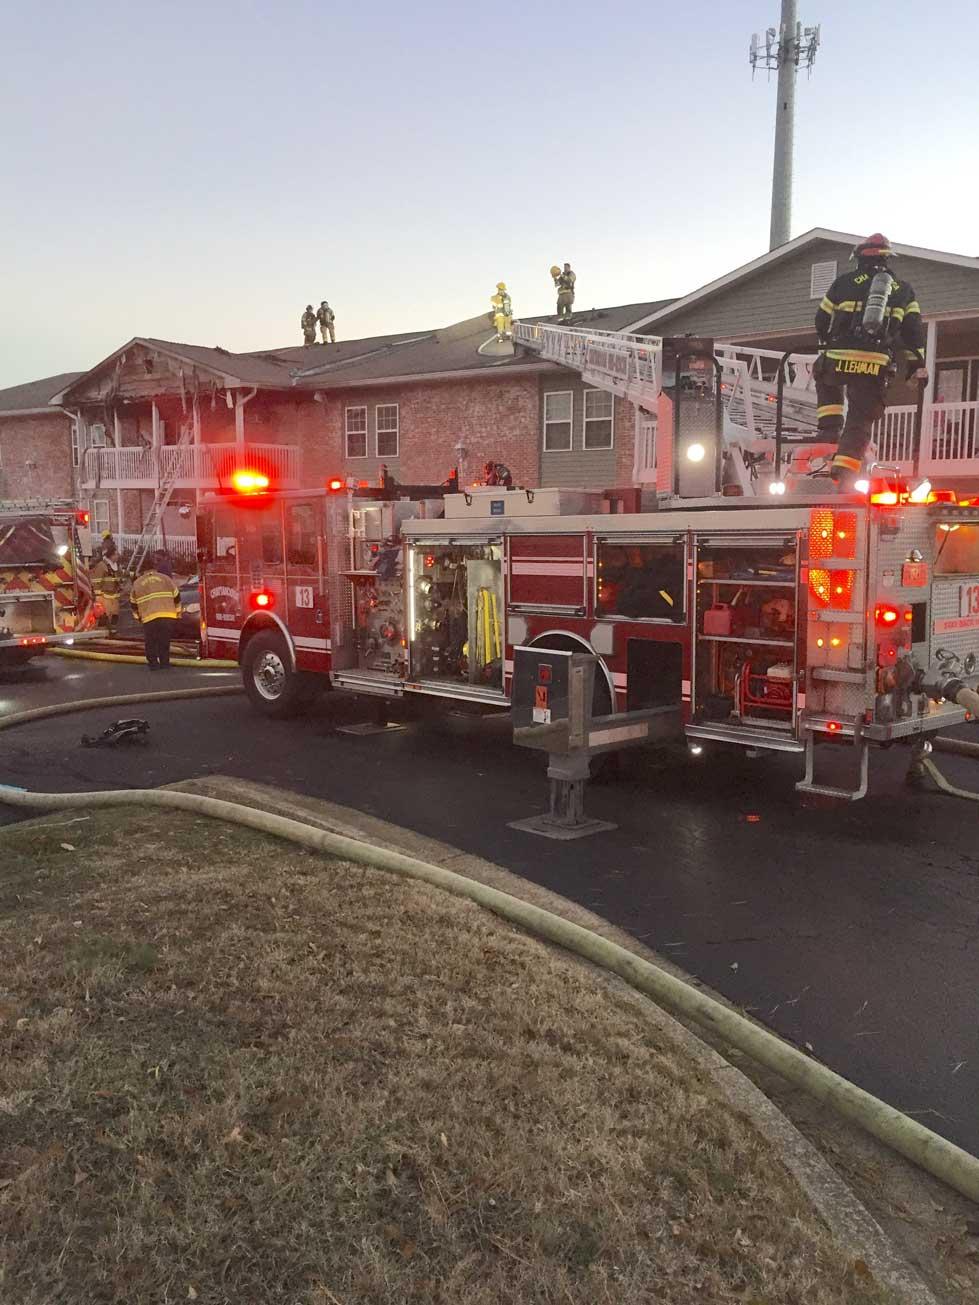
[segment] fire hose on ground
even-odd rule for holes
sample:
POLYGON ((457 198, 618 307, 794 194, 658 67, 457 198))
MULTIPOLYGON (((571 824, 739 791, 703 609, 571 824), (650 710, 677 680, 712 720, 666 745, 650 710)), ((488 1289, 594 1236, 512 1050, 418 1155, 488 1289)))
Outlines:
MULTIPOLYGON (((617 944, 548 911, 456 873, 396 851, 306 825, 302 822, 225 800, 170 790, 114 790, 80 793, 34 793, 0 783, 0 803, 36 812, 107 807, 134 806, 179 810, 249 828, 311 850, 423 882, 469 900, 537 936, 606 969, 658 1003, 701 1026, 821 1102, 827 1104, 908 1159, 979 1204, 979 1159, 872 1095, 717 1000, 617 944)), ((0 728, 64 712, 100 707, 240 692, 232 686, 166 691, 51 706, 0 719, 0 728)), ((965 690, 977 704, 979 697, 971 690, 965 690)))

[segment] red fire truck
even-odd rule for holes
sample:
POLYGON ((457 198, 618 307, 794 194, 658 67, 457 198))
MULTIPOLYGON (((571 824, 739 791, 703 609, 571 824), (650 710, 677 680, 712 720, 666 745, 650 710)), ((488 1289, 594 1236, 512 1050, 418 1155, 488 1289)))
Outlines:
POLYGON ((709 497, 642 510, 636 494, 475 486, 462 492, 440 492, 433 487, 358 489, 337 481, 316 490, 277 492, 249 474, 245 491, 207 501, 199 523, 206 653, 239 659, 247 693, 258 710, 272 717, 294 711, 317 689, 329 687, 390 699, 414 695, 507 708, 512 694, 516 649, 529 647, 592 653, 598 660, 592 715, 625 721, 658 708, 656 737, 799 753, 807 762, 801 789, 830 792, 814 780, 817 743, 854 744, 858 778, 841 796, 864 796, 870 747, 918 739, 966 719, 973 706, 979 632, 979 503, 959 502, 953 493, 917 495, 893 480, 876 485, 869 496, 760 499, 709 497))

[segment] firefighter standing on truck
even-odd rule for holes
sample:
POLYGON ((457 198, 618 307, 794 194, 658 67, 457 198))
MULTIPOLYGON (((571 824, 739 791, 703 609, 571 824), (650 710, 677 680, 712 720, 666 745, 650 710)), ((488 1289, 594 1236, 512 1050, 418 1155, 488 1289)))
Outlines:
POLYGON ((143 628, 146 660, 151 669, 170 669, 170 645, 180 611, 179 592, 173 580, 157 569, 153 558, 148 558, 143 565, 140 576, 132 588, 130 600, 133 611, 143 628))
POLYGON ((819 433, 839 441, 830 472, 839 489, 849 493, 860 474, 874 423, 883 415, 886 389, 897 370, 899 358, 907 364, 906 378, 916 377, 921 383, 928 377, 924 369, 924 332, 919 305, 910 283, 895 278, 887 262, 894 256, 886 237, 876 232, 853 249, 857 269, 838 276, 821 302, 814 319, 820 353, 814 368, 817 394, 819 433), (847 414, 844 426, 844 392, 847 398, 847 414))

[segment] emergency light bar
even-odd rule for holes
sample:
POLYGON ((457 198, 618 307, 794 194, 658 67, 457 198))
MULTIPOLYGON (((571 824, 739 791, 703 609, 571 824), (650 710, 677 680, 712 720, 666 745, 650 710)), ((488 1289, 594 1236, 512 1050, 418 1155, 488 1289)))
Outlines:
POLYGON ((268 490, 270 484, 269 477, 254 470, 243 469, 232 473, 231 482, 235 490, 242 494, 261 493, 268 490))

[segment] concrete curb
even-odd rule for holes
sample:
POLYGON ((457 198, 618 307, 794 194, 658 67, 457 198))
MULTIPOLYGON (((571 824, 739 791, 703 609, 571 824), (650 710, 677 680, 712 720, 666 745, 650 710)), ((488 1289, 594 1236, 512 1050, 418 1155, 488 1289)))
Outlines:
MULTIPOLYGON (((937 1299, 841 1177, 768 1097, 727 1059, 679 1021, 613 975, 598 969, 594 971, 622 998, 642 1009, 644 1018, 668 1030, 736 1111, 748 1116, 760 1132, 776 1149, 850 1261, 864 1261, 878 1282, 890 1289, 902 1305, 940 1305, 937 1299)), ((703 990, 710 991, 673 964, 591 912, 496 865, 451 846, 348 807, 259 784, 219 775, 172 785, 173 789, 231 800, 305 822, 327 831, 372 843, 422 859, 522 899, 595 932, 703 990)))

